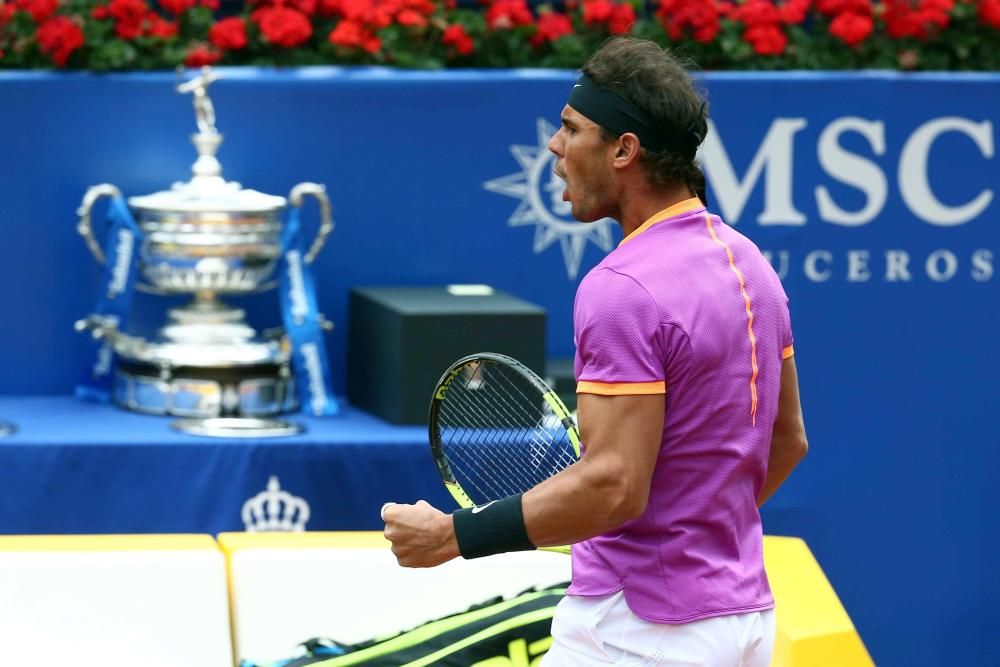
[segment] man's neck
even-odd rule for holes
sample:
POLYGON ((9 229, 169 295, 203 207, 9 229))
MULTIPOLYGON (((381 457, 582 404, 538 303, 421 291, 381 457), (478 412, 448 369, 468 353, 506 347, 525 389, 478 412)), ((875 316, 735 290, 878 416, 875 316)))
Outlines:
POLYGON ((620 204, 620 215, 617 219, 622 228, 623 236, 627 236, 636 230, 651 217, 663 210, 694 196, 687 186, 674 186, 669 188, 656 190, 643 188, 631 190, 623 195, 620 204))

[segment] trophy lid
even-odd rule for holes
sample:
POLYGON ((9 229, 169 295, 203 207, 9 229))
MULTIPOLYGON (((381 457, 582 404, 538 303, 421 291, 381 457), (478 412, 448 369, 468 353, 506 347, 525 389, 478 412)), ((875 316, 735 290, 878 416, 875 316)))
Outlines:
POLYGON ((215 155, 224 138, 215 127, 214 107, 207 93, 208 86, 219 77, 208 67, 204 67, 201 74, 176 87, 179 93, 192 93, 196 119, 199 131, 191 137, 199 156, 192 166, 193 177, 190 181, 175 183, 170 189, 143 196, 129 197, 128 202, 133 209, 160 213, 167 212, 261 213, 277 211, 287 205, 284 197, 265 194, 251 189, 243 189, 238 182, 226 181, 222 176, 222 167, 215 155))
POLYGON ((261 213, 281 210, 286 204, 286 197, 270 195, 251 189, 243 189, 238 182, 228 182, 221 179, 209 187, 203 187, 196 176, 191 182, 175 183, 170 190, 161 191, 148 195, 129 197, 128 204, 135 210, 158 212, 184 212, 261 213))

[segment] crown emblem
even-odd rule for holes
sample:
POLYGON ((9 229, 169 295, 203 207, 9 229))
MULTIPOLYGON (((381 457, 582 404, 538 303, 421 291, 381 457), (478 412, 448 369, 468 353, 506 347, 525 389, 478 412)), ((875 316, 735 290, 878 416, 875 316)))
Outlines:
POLYGON ((271 476, 267 485, 267 489, 246 501, 243 505, 241 516, 247 532, 279 531, 303 532, 310 517, 310 508, 305 500, 281 489, 277 476, 271 476))

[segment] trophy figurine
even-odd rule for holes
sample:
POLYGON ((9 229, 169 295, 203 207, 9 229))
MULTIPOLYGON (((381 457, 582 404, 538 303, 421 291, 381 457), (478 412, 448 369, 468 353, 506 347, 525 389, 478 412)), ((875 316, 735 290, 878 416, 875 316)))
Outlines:
MULTIPOLYGON (((321 378, 297 379, 296 344, 312 336, 302 347, 317 347, 314 332, 297 341, 287 325, 312 322, 316 331, 330 327, 320 315, 299 304, 307 300, 315 311, 315 297, 302 299, 303 278, 334 226, 324 186, 312 183, 296 184, 287 198, 242 188, 239 183, 225 181, 216 153, 223 139, 215 125, 215 111, 207 89, 218 77, 207 67, 198 76, 177 86, 178 93, 192 94, 198 132, 191 137, 197 152, 191 180, 150 195, 130 197, 120 210, 124 224, 109 230, 102 250, 91 223, 91 209, 101 197, 122 198, 115 185, 100 184, 88 189, 80 208, 78 230, 97 261, 105 266, 105 287, 94 313, 77 323, 78 330, 89 330, 101 346, 92 375, 107 373, 106 386, 111 399, 122 407, 140 412, 202 418, 235 416, 264 417, 296 409, 300 403, 318 415, 337 412, 332 393, 314 395, 328 380, 325 367, 321 378), (168 310, 167 321, 150 340, 127 332, 128 298, 115 308, 101 305, 128 291, 130 270, 135 272, 135 289, 158 295, 192 295, 189 304, 168 310), (290 300, 299 308, 283 307, 286 327, 261 334, 247 323, 244 311, 223 301, 225 295, 246 295, 274 288, 291 260, 297 262, 280 281, 291 293, 282 296, 283 305, 290 300), (318 199, 321 219, 316 237, 303 253, 289 246, 291 237, 298 237, 298 211, 307 195, 318 199), (311 387, 314 393, 306 399, 295 387, 311 387), (286 212, 295 219, 295 235, 284 219, 286 212)), ((314 348, 310 367, 316 367, 314 348)))

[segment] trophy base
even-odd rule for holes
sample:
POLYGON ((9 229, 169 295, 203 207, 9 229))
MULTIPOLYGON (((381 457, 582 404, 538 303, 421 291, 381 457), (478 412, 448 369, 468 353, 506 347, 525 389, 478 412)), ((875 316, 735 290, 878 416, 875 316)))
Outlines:
POLYGON ((122 358, 117 365, 112 396, 115 403, 125 409, 148 414, 206 418, 215 417, 266 417, 292 411, 298 408, 293 378, 286 362, 220 367, 156 365, 122 358))

